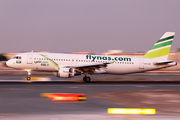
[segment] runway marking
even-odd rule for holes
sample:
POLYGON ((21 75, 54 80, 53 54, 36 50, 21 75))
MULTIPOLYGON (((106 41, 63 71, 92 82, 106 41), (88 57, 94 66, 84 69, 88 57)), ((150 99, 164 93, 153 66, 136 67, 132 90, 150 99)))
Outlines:
POLYGON ((141 116, 137 115, 139 116, 135 115, 105 115, 108 117, 158 117, 156 116, 149 116, 143 115, 141 116))
POLYGON ((40 96, 42 97, 46 97, 52 100, 53 101, 85 101, 86 99, 86 95, 82 93, 41 93, 40 96))
POLYGON ((156 114, 156 110, 155 109, 141 108, 108 108, 107 112, 109 113, 107 114, 156 114))

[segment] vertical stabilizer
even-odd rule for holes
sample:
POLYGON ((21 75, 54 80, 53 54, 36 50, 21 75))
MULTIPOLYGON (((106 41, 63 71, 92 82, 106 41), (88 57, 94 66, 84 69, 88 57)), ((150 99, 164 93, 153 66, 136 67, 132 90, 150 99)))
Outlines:
POLYGON ((176 32, 166 32, 154 45, 144 56, 141 57, 145 58, 158 59, 167 60, 168 56, 172 43, 175 33, 176 32))

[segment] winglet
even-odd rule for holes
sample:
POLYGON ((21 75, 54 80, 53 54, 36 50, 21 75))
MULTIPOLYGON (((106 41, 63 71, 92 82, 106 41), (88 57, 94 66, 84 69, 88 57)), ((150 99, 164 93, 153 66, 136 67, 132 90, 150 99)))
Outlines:
POLYGON ((145 58, 149 58, 154 59, 154 58, 158 59, 167 60, 168 56, 172 43, 175 33, 176 32, 166 32, 154 45, 144 56, 141 57, 145 58))

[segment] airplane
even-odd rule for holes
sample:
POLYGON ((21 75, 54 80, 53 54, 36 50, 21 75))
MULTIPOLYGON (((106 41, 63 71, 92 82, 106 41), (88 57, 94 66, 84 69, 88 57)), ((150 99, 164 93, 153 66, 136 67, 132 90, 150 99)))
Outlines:
POLYGON ((154 45, 145 55, 140 57, 119 56, 97 55, 88 55, 90 54, 84 55, 75 54, 55 53, 45 53, 33 52, 22 53, 17 55, 13 58, 7 61, 6 64, 7 66, 12 68, 19 69, 27 71, 28 75, 27 80, 29 81, 31 78, 31 71, 46 71, 57 72, 57 77, 71 78, 77 75, 84 75, 83 80, 85 82, 90 82, 91 80, 92 79, 88 76, 94 74, 116 74, 121 75, 128 74, 137 73, 155 70, 173 66, 177 65, 177 62, 171 60, 167 60, 168 56, 172 43, 175 33, 176 32, 166 32, 154 45))

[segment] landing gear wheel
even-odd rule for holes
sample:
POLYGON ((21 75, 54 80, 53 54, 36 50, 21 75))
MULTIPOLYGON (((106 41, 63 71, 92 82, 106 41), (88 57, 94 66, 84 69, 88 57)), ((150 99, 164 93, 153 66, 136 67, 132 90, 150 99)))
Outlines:
POLYGON ((87 76, 83 77, 83 81, 86 82, 90 82, 91 80, 91 78, 89 77, 85 77, 87 76))
POLYGON ((31 79, 31 71, 29 70, 27 70, 28 74, 27 80, 30 81, 31 79))
POLYGON ((27 80, 30 81, 31 77, 27 77, 27 80))

